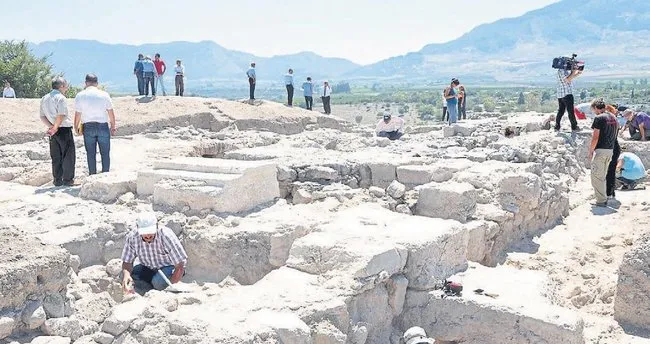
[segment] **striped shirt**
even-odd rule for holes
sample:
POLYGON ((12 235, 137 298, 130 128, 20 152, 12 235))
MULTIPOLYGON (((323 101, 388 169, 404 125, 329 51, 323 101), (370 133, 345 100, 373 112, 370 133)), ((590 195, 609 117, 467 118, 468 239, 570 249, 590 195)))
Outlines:
POLYGON ((178 238, 170 228, 163 227, 158 229, 154 240, 150 243, 145 242, 136 230, 131 233, 127 236, 122 255, 122 261, 128 263, 133 263, 136 257, 139 258, 141 264, 151 269, 158 269, 167 266, 174 266, 180 263, 186 263, 187 259, 187 255, 181 243, 178 238))
POLYGON ((569 71, 558 69, 558 79, 557 94, 557 98, 563 98, 568 95, 573 95, 573 86, 572 82, 565 79, 572 73, 569 71))

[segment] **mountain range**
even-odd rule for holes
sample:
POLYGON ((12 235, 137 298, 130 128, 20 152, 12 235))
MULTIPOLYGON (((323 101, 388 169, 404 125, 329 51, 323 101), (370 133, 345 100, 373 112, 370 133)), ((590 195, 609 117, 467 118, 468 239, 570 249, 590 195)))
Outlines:
POLYGON ((140 45, 108 44, 95 41, 73 40, 61 40, 31 45, 33 52, 40 56, 52 53, 50 60, 58 71, 62 71, 74 82, 80 82, 86 72, 95 72, 107 83, 119 88, 133 85, 132 67, 138 53, 152 54, 159 52, 170 66, 178 57, 183 60, 189 81, 228 84, 236 80, 241 83, 250 62, 257 61, 258 80, 279 83, 289 67, 293 68, 297 76, 310 75, 316 79, 353 80, 380 80, 384 82, 427 82, 447 80, 454 76, 466 82, 477 83, 517 82, 530 84, 553 82, 551 64, 553 57, 578 53, 578 59, 586 62, 585 78, 612 78, 630 76, 638 77, 650 71, 650 0, 563 0, 515 18, 508 18, 480 25, 459 38, 443 43, 426 45, 421 50, 390 58, 370 65, 360 66, 346 59, 325 57, 309 52, 270 57, 261 57, 246 53, 227 49, 213 42, 205 41, 196 43, 182 42, 140 45))

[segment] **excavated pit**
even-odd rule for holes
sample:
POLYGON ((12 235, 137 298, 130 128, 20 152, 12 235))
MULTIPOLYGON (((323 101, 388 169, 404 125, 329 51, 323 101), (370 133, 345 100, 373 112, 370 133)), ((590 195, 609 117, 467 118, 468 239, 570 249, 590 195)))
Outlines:
MULTIPOLYGON (((0 310, 0 336, 23 342, 123 343, 127 342, 226 343, 398 343, 401 333, 410 326, 422 326, 441 343, 516 343, 582 343, 593 338, 613 343, 625 336, 622 330, 601 329, 587 314, 557 300, 560 290, 545 290, 544 286, 559 282, 556 275, 521 267, 533 266, 515 258, 523 243, 556 233, 571 210, 582 205, 571 194, 585 179, 587 131, 573 137, 540 130, 545 116, 524 115, 503 120, 473 120, 446 128, 411 128, 411 134, 396 142, 373 137, 372 130, 339 119, 266 102, 250 104, 215 100, 161 98, 160 103, 132 105, 132 98, 116 99, 119 135, 112 140, 112 172, 87 177, 85 154, 77 154, 78 188, 56 188, 51 186, 46 142, 30 139, 31 124, 0 146, 0 210, 3 214, 0 224, 52 252, 73 255, 50 272, 65 276, 58 285, 17 295, 3 289, 2 298, 13 300, 0 310), (118 276, 124 239, 139 212, 155 209, 161 223, 176 232, 189 254, 186 294, 150 291, 132 300, 122 294, 118 276), (465 296, 442 298, 436 287, 446 278, 465 282, 465 296), (46 307, 42 316, 34 301, 45 304, 60 297, 64 313, 56 317, 46 307), (498 295, 522 286, 520 297, 473 295, 473 289, 481 288, 498 295), (514 125, 522 129, 519 136, 504 138, 503 128, 514 125), (30 318, 23 309, 37 313, 30 318)), ((646 161, 648 147, 637 143, 630 145, 646 161)), ((49 277, 42 275, 35 285, 49 285, 49 277)), ((37 267, 45 258, 25 258, 37 267)), ((1 263, 22 270, 15 260, 1 263)))

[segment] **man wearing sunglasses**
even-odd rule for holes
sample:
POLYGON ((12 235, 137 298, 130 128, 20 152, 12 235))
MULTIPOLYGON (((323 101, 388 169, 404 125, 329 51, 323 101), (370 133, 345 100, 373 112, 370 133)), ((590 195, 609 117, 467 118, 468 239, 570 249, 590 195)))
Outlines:
POLYGON ((158 222, 155 214, 152 212, 140 214, 136 221, 137 229, 127 236, 122 255, 123 267, 123 289, 126 294, 134 291, 134 280, 139 280, 151 284, 155 290, 163 290, 169 285, 157 271, 162 271, 173 284, 179 282, 185 273, 185 266, 187 259, 187 255, 180 241, 171 229, 164 227, 158 227, 158 222), (134 262, 137 257, 140 263, 134 266, 134 262))

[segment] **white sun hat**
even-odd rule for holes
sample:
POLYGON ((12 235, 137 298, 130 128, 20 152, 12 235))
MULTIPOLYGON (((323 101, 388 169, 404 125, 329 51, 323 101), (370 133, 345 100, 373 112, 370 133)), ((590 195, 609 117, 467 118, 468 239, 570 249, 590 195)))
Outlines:
POLYGON ((151 235, 156 234, 157 230, 157 219, 156 215, 152 212, 148 212, 144 213, 141 213, 138 217, 136 221, 139 236, 140 235, 151 235))

